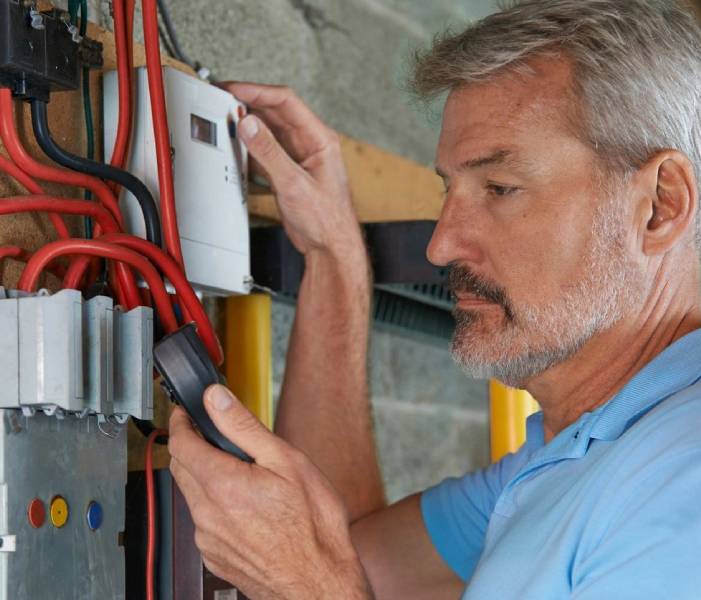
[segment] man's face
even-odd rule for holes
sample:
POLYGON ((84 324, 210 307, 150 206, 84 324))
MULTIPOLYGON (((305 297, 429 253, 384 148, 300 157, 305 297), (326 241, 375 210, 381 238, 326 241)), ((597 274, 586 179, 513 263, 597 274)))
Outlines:
POLYGON ((466 87, 452 92, 446 104, 437 157, 437 170, 446 183, 446 198, 441 217, 428 249, 429 259, 436 264, 451 266, 450 283, 456 298, 456 328, 453 344, 453 356, 475 377, 496 377, 511 385, 519 385, 557 363, 567 360, 598 332, 613 325, 638 303, 642 276, 632 257, 633 240, 625 199, 626 185, 601 176, 593 151, 576 137, 571 121, 570 68, 568 62, 542 59, 531 62, 535 76, 504 75, 489 83, 466 87))

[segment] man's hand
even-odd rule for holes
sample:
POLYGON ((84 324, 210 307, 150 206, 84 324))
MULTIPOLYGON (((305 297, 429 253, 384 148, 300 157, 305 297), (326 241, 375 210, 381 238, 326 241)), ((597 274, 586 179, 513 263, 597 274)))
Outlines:
POLYGON ((275 192, 284 227, 296 248, 305 255, 317 250, 331 253, 347 261, 356 255, 363 262, 363 249, 362 238, 352 206, 347 176, 341 153, 338 135, 321 121, 289 88, 245 83, 229 83, 222 86, 248 105, 250 114, 239 123, 239 132, 254 160, 254 168, 258 167, 270 182, 275 192))
POLYGON ((209 387, 205 394, 205 406, 216 427, 227 437, 255 459, 253 464, 246 463, 211 446, 197 434, 185 412, 179 408, 174 409, 170 424, 171 471, 188 503, 196 529, 195 540, 210 571, 240 588, 246 595, 256 600, 265 598, 304 599, 316 598, 365 599, 371 597, 364 573, 350 539, 348 521, 342 502, 326 479, 302 453, 271 433, 221 385, 209 387))

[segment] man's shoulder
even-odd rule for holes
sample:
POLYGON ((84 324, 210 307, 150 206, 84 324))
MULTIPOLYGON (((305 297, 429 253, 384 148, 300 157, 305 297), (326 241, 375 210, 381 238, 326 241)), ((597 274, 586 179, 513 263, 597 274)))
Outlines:
POLYGON ((676 453, 696 449, 701 450, 701 435, 699 435, 699 426, 701 426, 701 380, 663 399, 633 423, 629 424, 621 439, 624 445, 633 444, 637 446, 640 441, 645 441, 644 446, 657 455, 661 452, 676 453))
MULTIPOLYGON (((688 484, 689 479, 697 480, 701 486, 701 470, 685 468, 701 461, 701 436, 699 432, 701 424, 701 382, 697 382, 661 400, 649 410, 629 424, 617 440, 594 440, 589 451, 590 459, 586 467, 597 479, 601 487, 597 493, 608 503, 615 504, 627 502, 631 495, 635 495, 641 487, 654 488, 661 482, 670 485, 667 475, 671 472, 681 473, 688 484)), ((680 478, 676 483, 684 485, 680 478)))

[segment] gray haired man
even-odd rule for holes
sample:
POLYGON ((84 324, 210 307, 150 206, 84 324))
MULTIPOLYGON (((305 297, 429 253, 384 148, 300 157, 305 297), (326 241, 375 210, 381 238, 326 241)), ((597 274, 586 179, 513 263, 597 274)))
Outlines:
POLYGON ((525 447, 486 470, 450 480, 389 507, 384 501, 372 438, 365 372, 369 294, 366 259, 353 213, 337 137, 288 89, 233 83, 230 88, 254 110, 240 126, 251 152, 273 181, 286 230, 307 261, 275 434, 265 431, 222 386, 206 393, 207 408, 221 431, 258 460, 253 466, 236 461, 202 442, 180 410, 172 417, 172 470, 190 505, 197 528, 197 541, 209 568, 254 598, 384 598, 547 599, 701 599, 701 327, 698 184, 701 167, 701 32, 690 14, 669 0, 525 0, 474 25, 460 35, 446 35, 418 57, 412 86, 424 98, 448 91, 435 167, 446 187, 445 205, 427 254, 435 264, 451 266, 451 284, 456 300, 453 356, 473 375, 495 377, 530 390, 544 409, 529 419, 525 447))

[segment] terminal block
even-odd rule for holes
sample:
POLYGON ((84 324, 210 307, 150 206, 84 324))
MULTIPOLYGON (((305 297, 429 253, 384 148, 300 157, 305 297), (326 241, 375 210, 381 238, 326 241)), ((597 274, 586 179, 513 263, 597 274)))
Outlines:
POLYGON ((111 298, 100 296, 84 301, 80 292, 75 290, 64 290, 52 295, 44 291, 34 295, 3 291, 0 295, 0 351, 4 359, 0 362, 0 408, 22 409, 25 414, 31 415, 38 411, 59 417, 69 414, 81 417, 91 414, 107 417, 114 416, 123 422, 130 416, 150 420, 153 416, 153 311, 145 306, 126 312, 114 306, 111 298))
POLYGON ((102 64, 102 45, 92 40, 83 39, 75 26, 70 23, 70 16, 68 12, 56 8, 45 11, 38 10, 36 2, 31 0, 0 0, 0 85, 11 88, 16 96, 27 98, 35 98, 48 101, 50 92, 77 89, 80 83, 80 66, 98 66, 102 64))
POLYGON ((56 407, 68 412, 81 412, 85 405, 82 351, 82 297, 79 291, 65 290, 54 295, 42 293, 36 296, 17 299, 19 323, 19 405, 23 407, 52 409, 56 407))
POLYGON ((102 296, 97 296, 84 303, 83 316, 83 341, 84 375, 86 397, 85 408, 90 413, 109 415, 113 414, 114 399, 114 312, 112 299, 102 296))
POLYGON ((115 311, 115 371, 114 394, 114 412, 119 415, 130 415, 140 419, 151 420, 153 416, 153 310, 146 307, 138 307, 128 312, 115 311))

